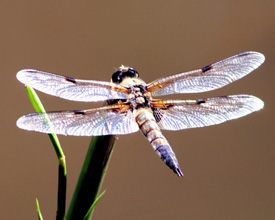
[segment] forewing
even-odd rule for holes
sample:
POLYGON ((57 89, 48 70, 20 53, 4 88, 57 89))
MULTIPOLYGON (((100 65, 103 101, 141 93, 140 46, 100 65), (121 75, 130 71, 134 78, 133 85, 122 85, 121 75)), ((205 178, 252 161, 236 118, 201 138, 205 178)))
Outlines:
POLYGON ((17 126, 22 129, 39 132, 46 133, 52 133, 65 135, 84 136, 94 136, 109 135, 126 134, 135 132, 139 130, 139 128, 135 120, 134 114, 132 112, 126 105, 113 105, 99 108, 81 111, 63 111, 57 112, 39 113, 35 113, 26 115, 19 118, 17 122, 17 126))
POLYGON ((248 95, 231 95, 233 96, 216 97, 197 100, 168 101, 154 101, 153 103, 154 109, 153 113, 158 124, 161 129, 166 130, 179 130, 184 129, 201 127, 213 125, 222 123, 226 121, 239 118, 258 110, 260 110, 264 105, 263 101, 256 97, 248 95))
POLYGON ((200 69, 188 72, 181 73, 160 79, 154 81, 150 83, 147 87, 148 91, 152 93, 153 96, 162 96, 171 94, 182 93, 195 93, 204 92, 220 88, 229 84, 245 76, 257 68, 264 62, 265 58, 263 54, 255 52, 244 52, 210 65, 204 67, 200 69))
POLYGON ((89 80, 81 80, 68 77, 45 72, 29 69, 25 69, 27 70, 22 70, 17 73, 17 79, 21 82, 38 90, 44 93, 60 97, 66 99, 74 101, 90 102, 107 100, 110 99, 127 99, 128 95, 128 89, 120 85, 112 83, 106 82, 97 81, 89 80))

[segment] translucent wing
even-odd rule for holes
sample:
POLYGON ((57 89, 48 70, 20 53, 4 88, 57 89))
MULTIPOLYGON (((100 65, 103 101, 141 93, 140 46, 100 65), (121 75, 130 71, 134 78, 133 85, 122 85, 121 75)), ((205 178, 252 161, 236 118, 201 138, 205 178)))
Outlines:
POLYGON ((34 131, 45 133, 51 133, 67 135, 82 136, 92 136, 109 135, 126 134, 135 132, 139 130, 139 128, 136 122, 134 115, 127 105, 113 105, 99 108, 81 111, 63 111, 57 112, 39 113, 35 113, 26 115, 19 118, 17 122, 17 126, 22 129, 34 131))
POLYGON ((256 97, 249 95, 234 95, 232 96, 217 97, 195 100, 169 101, 154 101, 153 103, 154 109, 153 113, 158 124, 161 129, 168 130, 177 130, 200 127, 208 126, 222 123, 226 121, 239 118, 258 110, 260 110, 264 105, 263 101, 256 97))
POLYGON ((154 81, 150 83, 147 87, 148 91, 152 93, 153 96, 162 96, 171 94, 182 93, 193 93, 204 92, 220 88, 241 78, 245 76, 257 68, 264 62, 265 58, 262 54, 255 52, 244 52, 210 65, 204 67, 200 69, 188 72, 181 73, 160 79, 154 81))
POLYGON ((97 81, 89 80, 81 80, 68 77, 45 72, 29 69, 25 69, 27 70, 22 70, 17 73, 17 79, 21 82, 38 90, 45 93, 63 98, 68 100, 88 102, 108 100, 109 99, 127 99, 128 89, 124 87, 117 84, 106 82, 97 81))

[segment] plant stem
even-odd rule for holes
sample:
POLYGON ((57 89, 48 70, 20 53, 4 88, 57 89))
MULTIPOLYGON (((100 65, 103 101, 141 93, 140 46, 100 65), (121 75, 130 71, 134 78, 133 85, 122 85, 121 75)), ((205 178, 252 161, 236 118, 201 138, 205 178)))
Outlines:
POLYGON ((113 148, 115 140, 115 136, 99 136, 97 137, 92 137, 88 151, 85 159, 83 165, 76 187, 67 213, 66 220, 84 219, 89 209, 96 199, 103 181, 113 148))
MULTIPOLYGON (((56 220, 61 220, 65 219, 66 198, 67 178, 66 167, 65 156, 62 149, 57 136, 56 134, 48 134, 50 139, 52 143, 57 156, 59 165, 58 182, 58 190, 57 207, 56 220)), ((44 113, 46 112, 38 96, 32 87, 27 86, 27 90, 29 98, 36 112, 44 113)), ((50 125, 50 120, 48 122, 50 125)))

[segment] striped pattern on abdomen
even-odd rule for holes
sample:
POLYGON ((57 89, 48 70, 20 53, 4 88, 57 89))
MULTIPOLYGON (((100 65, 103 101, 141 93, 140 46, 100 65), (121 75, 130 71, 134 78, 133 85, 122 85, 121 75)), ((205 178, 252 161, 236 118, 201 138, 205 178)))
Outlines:
POLYGON ((140 129, 149 142, 153 148, 154 150, 162 160, 168 166, 179 176, 183 176, 183 174, 179 167, 179 165, 174 152, 173 151, 170 145, 166 139, 161 132, 159 127, 158 126, 150 108, 146 108, 148 109, 141 109, 137 110, 136 116, 136 120, 140 128, 140 129))

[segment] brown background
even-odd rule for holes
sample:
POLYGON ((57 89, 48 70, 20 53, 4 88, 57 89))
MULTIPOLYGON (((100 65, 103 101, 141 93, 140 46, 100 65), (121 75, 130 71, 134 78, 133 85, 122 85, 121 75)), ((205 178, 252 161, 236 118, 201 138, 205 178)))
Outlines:
MULTIPOLYGON (((144 1, 120 1, 76 1, 72 3, 57 1, 1 1, 0 22, 1 26, 0 39, 1 107, 1 142, 0 165, 1 178, 0 195, 0 219, 36 219, 35 197, 39 199, 44 219, 54 219, 56 207, 57 171, 57 162, 55 154, 47 135, 19 130, 14 123, 20 116, 34 111, 28 99, 24 86, 16 80, 16 72, 25 68, 32 68, 79 78, 109 81, 114 68, 123 64, 135 67, 146 82, 175 73, 195 69, 238 53, 250 50, 262 52, 266 57, 266 61, 262 67, 243 79, 217 91, 193 95, 177 95, 177 99, 199 98, 232 94, 252 94, 264 100, 265 104, 264 110, 234 121, 211 127, 164 133, 176 153, 185 176, 180 179, 168 169, 155 154, 141 133, 119 136, 103 186, 107 191, 95 210, 94 219, 207 219, 211 220, 230 219, 274 219, 274 46, 274 1, 144 1)), ((60 140, 67 159, 68 175, 68 205, 90 140, 90 137, 68 137, 61 136, 60 140)), ((79 109, 99 106, 96 104, 71 102, 39 93, 47 110, 79 109)))

